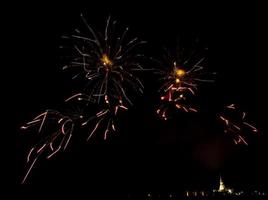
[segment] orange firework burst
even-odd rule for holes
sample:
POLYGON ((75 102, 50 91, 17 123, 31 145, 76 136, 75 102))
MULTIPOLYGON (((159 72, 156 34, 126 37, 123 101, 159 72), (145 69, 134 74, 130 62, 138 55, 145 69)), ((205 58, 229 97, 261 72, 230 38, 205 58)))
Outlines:
POLYGON ((179 63, 175 61, 175 63, 172 58, 169 58, 167 62, 169 66, 167 70, 161 70, 157 73, 161 75, 161 78, 164 82, 162 86, 159 90, 161 94, 161 104, 157 110, 157 114, 162 118, 166 120, 168 119, 169 112, 174 108, 187 112, 198 112, 197 108, 191 106, 188 99, 195 95, 198 88, 199 82, 212 82, 212 80, 204 79, 203 77, 204 75, 202 63, 205 58, 200 59, 196 62, 191 65, 189 60, 184 61, 179 63))

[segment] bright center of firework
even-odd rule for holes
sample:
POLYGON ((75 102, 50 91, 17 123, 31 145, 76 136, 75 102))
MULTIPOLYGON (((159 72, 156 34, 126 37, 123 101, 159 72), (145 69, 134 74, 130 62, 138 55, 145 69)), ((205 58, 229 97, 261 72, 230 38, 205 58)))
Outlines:
POLYGON ((178 77, 182 77, 186 74, 185 70, 180 69, 176 69, 175 72, 176 76, 178 77))
POLYGON ((106 66, 112 66, 113 64, 113 63, 110 59, 106 54, 103 54, 102 58, 101 59, 103 65, 106 66))
POLYGON ((176 83, 180 83, 180 79, 178 78, 176 78, 175 81, 176 83))
POLYGON ((181 78, 187 73, 182 69, 175 68, 174 72, 175 76, 175 81, 177 84, 181 82, 181 78))

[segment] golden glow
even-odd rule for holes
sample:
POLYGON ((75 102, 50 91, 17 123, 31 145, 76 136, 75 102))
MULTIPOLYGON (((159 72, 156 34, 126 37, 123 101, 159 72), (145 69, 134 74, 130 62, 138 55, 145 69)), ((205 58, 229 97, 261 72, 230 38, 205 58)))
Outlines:
POLYGON ((102 56, 101 60, 104 66, 112 66, 113 64, 113 63, 110 59, 106 54, 102 54, 104 55, 102 56))
POLYGON ((176 69, 175 72, 176 76, 178 77, 182 77, 186 74, 185 70, 180 69, 176 69))
POLYGON ((181 83, 182 79, 181 81, 182 77, 187 73, 185 71, 181 69, 176 68, 174 69, 175 79, 175 83, 177 84, 181 83))

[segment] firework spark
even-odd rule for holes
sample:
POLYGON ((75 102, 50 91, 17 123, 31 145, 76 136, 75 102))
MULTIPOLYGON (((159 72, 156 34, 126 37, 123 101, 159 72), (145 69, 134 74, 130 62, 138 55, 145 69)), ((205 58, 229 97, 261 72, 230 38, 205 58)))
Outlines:
MULTIPOLYGON (((105 127, 104 132, 104 140, 106 140, 109 132, 113 132, 116 131, 116 127, 115 122, 118 114, 120 110, 128 110, 128 106, 124 105, 121 99, 118 102, 111 104, 109 100, 107 95, 106 95, 103 100, 104 100, 103 104, 101 104, 101 109, 96 112, 95 114, 88 117, 83 116, 83 120, 78 124, 82 127, 89 125, 95 124, 94 128, 91 130, 89 136, 87 137, 87 141, 93 136, 95 132, 97 132, 100 127, 105 127)), ((88 103, 90 101, 90 97, 85 94, 79 93, 72 96, 65 100, 67 102, 73 100, 82 101, 82 100, 88 103)))
POLYGON ((220 115, 219 116, 220 121, 223 123, 224 127, 224 132, 229 134, 232 138, 234 142, 236 145, 241 144, 248 145, 247 138, 246 140, 246 135, 253 132, 254 133, 258 132, 257 128, 248 122, 246 120, 247 113, 239 110, 237 105, 235 104, 231 104, 226 106, 224 112, 220 115))
POLYGON ((24 183, 33 167, 40 156, 45 155, 47 159, 49 159, 56 154, 61 150, 65 150, 68 145, 73 133, 74 125, 74 121, 70 117, 63 115, 57 111, 51 110, 47 110, 36 117, 25 125, 20 128, 26 130, 31 127, 38 126, 38 131, 40 138, 39 142, 32 147, 28 153, 27 158, 27 162, 28 168, 26 173, 22 181, 24 183), (46 133, 44 131, 46 125, 50 125, 49 126, 50 131, 52 127, 55 127, 52 132, 46 133))

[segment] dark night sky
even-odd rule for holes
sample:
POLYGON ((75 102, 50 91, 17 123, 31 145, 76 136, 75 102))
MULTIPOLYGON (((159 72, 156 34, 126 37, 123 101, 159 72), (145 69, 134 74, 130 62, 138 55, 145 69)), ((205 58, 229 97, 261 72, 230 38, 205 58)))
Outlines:
POLYGON ((14 12, 6 24, 9 31, 7 78, 9 101, 9 114, 8 123, 11 128, 9 134, 14 135, 15 145, 15 170, 11 173, 17 185, 24 169, 24 160, 31 141, 18 130, 21 124, 46 108, 60 108, 64 98, 72 93, 74 89, 68 75, 61 71, 61 52, 58 48, 63 42, 60 36, 71 33, 81 22, 79 16, 82 11, 90 24, 98 29, 103 28, 106 19, 109 14, 123 26, 129 26, 134 34, 150 42, 151 55, 156 55, 161 51, 161 47, 172 45, 180 35, 186 39, 197 37, 208 46, 209 39, 210 63, 207 69, 218 72, 215 84, 201 86, 199 99, 202 112, 196 115, 183 114, 167 122, 160 121, 155 115, 157 79, 149 75, 145 76, 145 96, 138 98, 135 106, 124 116, 120 132, 106 142, 93 141, 89 144, 83 141, 83 136, 73 141, 66 152, 54 157, 51 161, 39 161, 28 180, 31 185, 75 185, 110 188, 115 186, 115 181, 120 181, 116 184, 129 190, 143 188, 168 188, 174 191, 178 188, 210 188, 216 185, 219 171, 223 174, 228 184, 238 187, 264 187, 267 180, 267 155, 266 116, 265 77, 267 42, 265 27, 265 17, 261 10, 261 6, 228 4, 222 5, 199 4, 171 3, 148 3, 133 1, 122 3, 91 2, 81 3, 74 1, 70 3, 21 5, 23 8, 14 10, 15 5, 7 7, 14 12), (248 148, 233 146, 225 135, 221 134, 213 115, 225 103, 236 102, 242 105, 249 112, 259 128, 262 136, 253 138, 248 148))

